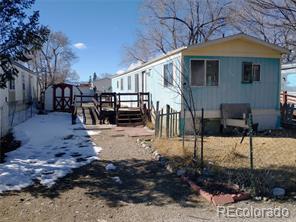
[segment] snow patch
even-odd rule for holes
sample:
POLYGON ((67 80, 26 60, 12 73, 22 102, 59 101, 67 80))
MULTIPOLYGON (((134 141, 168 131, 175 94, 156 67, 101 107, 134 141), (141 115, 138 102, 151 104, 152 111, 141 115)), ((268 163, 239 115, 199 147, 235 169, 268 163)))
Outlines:
POLYGON ((107 171, 112 171, 116 170, 117 167, 111 163, 110 163, 106 165, 105 168, 107 171))
POLYGON ((101 131, 89 130, 87 130, 87 131, 88 135, 92 136, 94 135, 98 135, 102 132, 101 131))
POLYGON ((116 176, 111 178, 113 179, 112 180, 117 183, 122 184, 122 182, 120 178, 121 177, 116 176))
POLYGON ((42 184, 49 187, 55 184, 56 180, 72 172, 72 169, 80 167, 98 159, 98 155, 103 148, 94 145, 88 137, 88 132, 85 130, 74 130, 74 127, 83 127, 82 122, 75 125, 71 125, 71 115, 63 113, 51 113, 47 115, 38 115, 17 126, 13 130, 14 134, 17 139, 22 141, 22 146, 16 150, 7 153, 6 162, 0 165, 0 192, 11 190, 19 190, 25 187, 32 185, 34 180, 38 180, 42 184))

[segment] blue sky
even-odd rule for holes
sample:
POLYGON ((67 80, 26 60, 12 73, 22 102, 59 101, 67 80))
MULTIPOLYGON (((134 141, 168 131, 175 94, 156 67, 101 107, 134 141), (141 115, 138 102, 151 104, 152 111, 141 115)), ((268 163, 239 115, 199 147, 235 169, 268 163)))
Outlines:
POLYGON ((80 81, 87 81, 89 77, 93 72, 100 73, 114 73, 123 67, 120 63, 123 52, 122 45, 132 43, 135 38, 137 28, 139 28, 139 12, 140 0, 36 0, 34 10, 40 10, 40 22, 45 25, 56 31, 63 31, 70 39, 74 50, 79 58, 73 66, 80 76, 80 81), (86 48, 78 49, 73 46, 77 43, 81 43, 85 44, 86 48))

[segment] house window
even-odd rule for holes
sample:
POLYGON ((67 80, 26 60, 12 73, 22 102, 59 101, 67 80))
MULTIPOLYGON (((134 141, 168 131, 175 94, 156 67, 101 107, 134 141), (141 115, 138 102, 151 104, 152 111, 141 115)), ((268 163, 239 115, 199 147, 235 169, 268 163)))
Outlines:
POLYGON ((25 90, 25 77, 26 76, 22 75, 22 89, 25 90))
POLYGON ((243 68, 242 79, 242 83, 252 83, 254 81, 260 81, 260 65, 258 64, 254 64, 251 62, 243 62, 243 68))
POLYGON ((253 81, 260 81, 260 77, 261 79, 260 74, 260 65, 258 64, 253 64, 253 81))
POLYGON ((128 90, 131 90, 131 76, 128 76, 128 90))
POLYGON ((135 74, 135 92, 139 92, 139 74, 135 74))
POLYGON ((123 78, 121 78, 120 81, 120 89, 123 90, 124 89, 123 82, 123 78))
POLYGON ((117 80, 117 89, 119 89, 119 80, 117 80))
POLYGON ((13 79, 9 81, 9 89, 11 90, 15 90, 15 80, 13 79))
POLYGON ((217 86, 219 81, 219 61, 217 60, 192 60, 191 63, 191 85, 194 86, 217 86))
POLYGON ((167 63, 169 64, 165 64, 164 67, 164 87, 168 87, 173 85, 173 63, 167 63))

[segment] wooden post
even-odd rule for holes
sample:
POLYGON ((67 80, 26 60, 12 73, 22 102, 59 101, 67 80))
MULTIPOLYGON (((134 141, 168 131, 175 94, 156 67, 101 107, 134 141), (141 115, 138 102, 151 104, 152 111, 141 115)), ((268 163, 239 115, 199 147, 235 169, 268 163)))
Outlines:
POLYGON ((159 112, 159 110, 156 114, 155 121, 155 136, 156 138, 159 134, 159 114, 160 116, 159 112))
POLYGON ((148 93, 148 110, 150 111, 151 104, 150 101, 150 93, 148 93))
POLYGON ((288 96, 287 91, 284 91, 283 94, 283 104, 287 104, 288 100, 288 96))
POLYGON ((170 118, 170 114, 169 116, 170 111, 170 107, 167 103, 166 108, 166 137, 169 138, 169 129, 170 123, 169 125, 170 118))
POLYGON ((163 109, 161 109, 160 122, 160 132, 159 137, 162 137, 162 133, 163 123, 163 109))
POLYGON ((173 137, 173 123, 174 125, 173 120, 174 122, 173 118, 173 113, 172 115, 173 111, 173 110, 171 107, 170 112, 170 137, 173 137))
POLYGON ((204 110, 202 107, 201 120, 201 172, 202 172, 204 167, 203 156, 203 152, 204 136, 204 110))
POLYGON ((159 118, 160 120, 159 116, 160 118, 159 114, 160 116, 159 109, 159 101, 156 102, 155 118, 155 135, 156 137, 159 133, 159 118))
POLYGON ((182 137, 182 145, 183 149, 185 145, 185 127, 186 119, 185 121, 186 115, 186 111, 184 107, 183 114, 183 122, 182 137))

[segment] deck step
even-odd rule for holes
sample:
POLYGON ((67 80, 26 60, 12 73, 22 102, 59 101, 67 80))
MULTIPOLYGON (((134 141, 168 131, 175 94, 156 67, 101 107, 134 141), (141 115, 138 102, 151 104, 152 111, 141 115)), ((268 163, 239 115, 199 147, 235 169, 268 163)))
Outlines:
POLYGON ((120 126, 137 126, 144 125, 143 119, 142 116, 140 109, 120 109, 118 110, 117 119, 117 125, 120 126))

